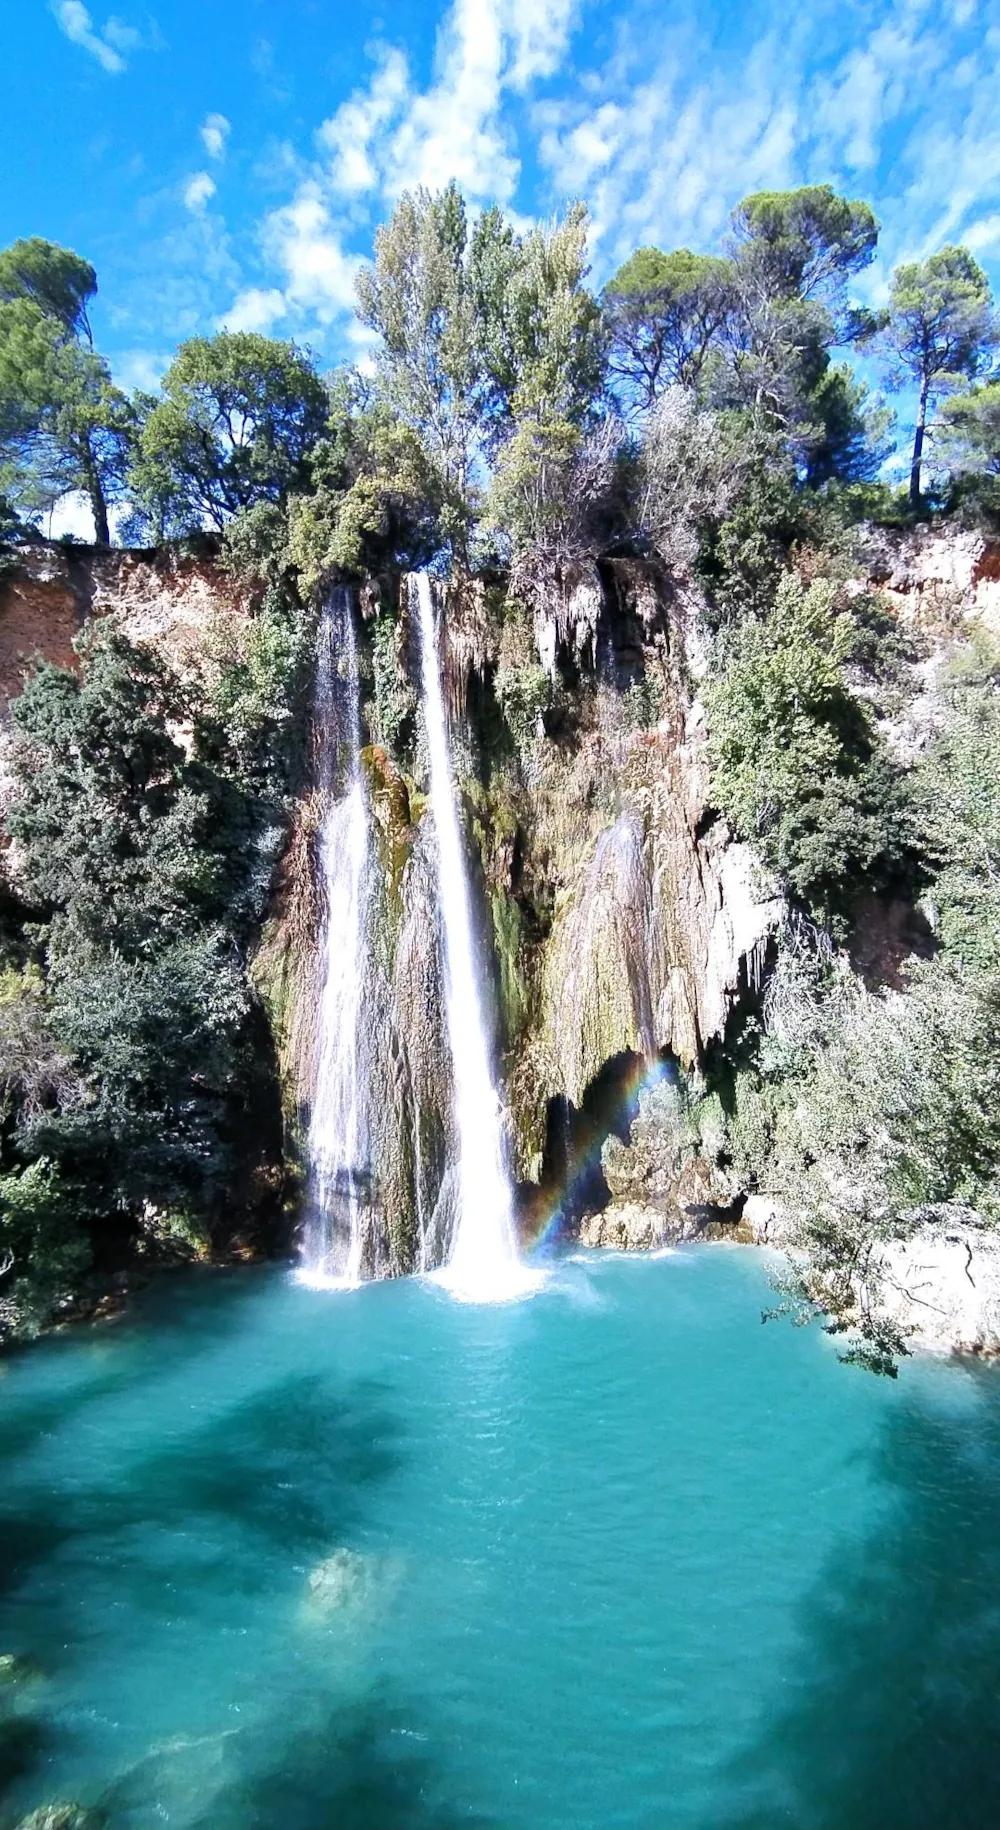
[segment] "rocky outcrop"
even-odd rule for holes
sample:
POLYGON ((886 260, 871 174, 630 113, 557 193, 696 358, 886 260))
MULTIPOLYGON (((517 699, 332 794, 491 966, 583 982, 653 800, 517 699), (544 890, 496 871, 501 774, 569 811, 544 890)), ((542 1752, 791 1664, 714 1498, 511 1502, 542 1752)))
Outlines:
POLYGON ((872 1253, 872 1306, 897 1329, 909 1348, 942 1353, 959 1352, 991 1357, 1000 1356, 1000 1235, 968 1221, 927 1221, 911 1237, 882 1244, 872 1253))

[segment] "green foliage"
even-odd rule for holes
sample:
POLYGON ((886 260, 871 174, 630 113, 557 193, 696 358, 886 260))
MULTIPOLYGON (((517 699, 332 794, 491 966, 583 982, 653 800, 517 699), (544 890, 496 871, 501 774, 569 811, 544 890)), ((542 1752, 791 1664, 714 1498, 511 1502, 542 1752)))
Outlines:
POLYGON ((604 339, 599 306, 586 287, 588 214, 583 204, 573 204, 559 223, 537 227, 517 236, 495 208, 484 213, 474 231, 470 253, 470 281, 475 302, 478 345, 482 353, 480 408, 490 425, 494 445, 528 420, 540 426, 564 424, 580 428, 591 417, 603 383, 604 339))
POLYGON ((0 1341, 7 1334, 29 1339, 49 1320, 54 1308, 65 1299, 90 1263, 90 1246, 80 1226, 79 1202, 64 1185, 52 1162, 40 1157, 23 1168, 0 1175, 0 1341))
POLYGON ((952 668, 948 686, 948 721, 914 770, 911 790, 922 848, 934 873, 926 899, 935 930, 949 958, 972 973, 1000 975, 1000 657, 993 643, 982 636, 952 668))
POLYGON ((1000 508, 1000 382, 988 381, 943 400, 939 428, 939 442, 942 454, 950 464, 965 492, 978 494, 984 505, 996 513, 1000 508))
POLYGON ((212 338, 194 338, 183 344, 163 380, 161 399, 145 399, 129 487, 157 537, 209 526, 222 531, 233 516, 260 503, 284 504, 290 492, 307 483, 309 454, 325 429, 328 407, 327 393, 310 360, 293 344, 246 332, 221 332, 212 338))
POLYGON ((12 503, 30 518, 46 511, 68 490, 84 490, 93 511, 97 541, 109 543, 108 505, 122 494, 133 431, 133 414, 124 396, 112 383, 107 363, 92 349, 86 305, 97 288, 93 269, 75 254, 35 238, 0 252, 0 483, 12 503))
POLYGON ((821 299, 839 304, 846 277, 872 262, 880 228, 868 204, 858 201, 851 202, 835 193, 830 185, 804 187, 790 192, 759 192, 745 198, 732 214, 739 261, 754 268, 772 295, 792 299, 821 299))
POLYGON ((889 306, 875 338, 891 385, 916 384, 919 397, 910 475, 910 500, 914 506, 920 501, 922 458, 928 410, 934 399, 980 373, 997 341, 997 325, 987 276, 965 247, 946 246, 923 262, 903 265, 893 275, 889 306))
MULTIPOLYGON (((542 429, 543 457, 591 414, 602 377, 603 345, 599 308, 585 286, 586 213, 575 205, 560 224, 518 236, 495 208, 484 213, 470 237, 463 199, 453 183, 438 195, 404 193, 389 223, 377 232, 374 263, 359 278, 360 318, 379 335, 379 392, 394 416, 417 437, 437 480, 432 494, 442 540, 465 559, 485 469, 526 422, 542 429)), ((531 457, 533 435, 524 434, 513 466, 520 477, 531 457)))
POLYGON ((734 304, 734 273, 729 261, 680 249, 667 254, 649 247, 639 249, 622 265, 605 288, 602 301, 609 340, 611 371, 629 400, 634 398, 640 407, 650 408, 666 386, 699 387, 706 364, 734 304))
POLYGON ((254 620, 216 630, 203 678, 181 681, 164 660, 106 624, 94 624, 81 645, 82 675, 41 665, 15 705, 14 796, 7 822, 20 847, 23 894, 32 901, 38 966, 0 981, 0 1033, 7 1041, 5 1149, 13 1191, 37 1192, 38 1234, 33 1246, 19 1220, 13 1275, 34 1277, 45 1266, 38 1315, 90 1253, 89 1236, 147 1237, 193 1250, 235 1199, 240 1176, 267 1146, 268 1059, 245 963, 267 899, 299 756, 310 631, 272 589, 254 620))
POLYGON ((795 574, 783 577, 772 608, 761 619, 742 622, 724 640, 717 675, 707 694, 714 799, 741 837, 750 841, 796 897, 826 923, 846 919, 852 895, 862 882, 884 877, 903 852, 904 824, 899 791, 892 771, 879 749, 869 710, 847 686, 843 669, 856 650, 857 626, 848 611, 837 607, 834 586, 822 579, 805 586, 795 574))
POLYGON ((749 615, 762 616, 770 605, 787 566, 792 545, 806 533, 806 510, 793 468, 774 433, 753 432, 742 415, 726 415, 719 424, 713 466, 718 476, 728 476, 728 486, 720 490, 720 513, 707 493, 697 524, 696 573, 709 598, 712 623, 718 627, 749 615))
POLYGON ((398 763, 405 758, 413 742, 418 701, 415 689, 402 662, 401 648, 402 628, 388 608, 380 606, 373 623, 371 645, 374 700, 369 710, 369 720, 375 737, 398 763))
POLYGON ((370 574, 393 568, 411 569, 426 562, 442 543, 439 524, 442 502, 435 472, 415 431, 395 416, 388 403, 350 372, 340 375, 331 390, 329 433, 313 450, 311 492, 294 497, 290 507, 289 559, 298 566, 304 587, 313 591, 333 569, 370 574))
POLYGON ((30 300, 44 316, 58 321, 69 336, 92 341, 87 308, 97 291, 96 273, 92 265, 72 252, 38 237, 18 241, 0 252, 0 301, 30 300))

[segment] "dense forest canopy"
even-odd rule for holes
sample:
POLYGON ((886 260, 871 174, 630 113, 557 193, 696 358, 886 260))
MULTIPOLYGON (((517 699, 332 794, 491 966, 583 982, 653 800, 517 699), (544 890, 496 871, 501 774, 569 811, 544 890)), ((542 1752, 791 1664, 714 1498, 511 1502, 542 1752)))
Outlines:
MULTIPOLYGON (((1000 660, 986 640, 950 683, 948 720, 915 765, 903 765, 885 740, 885 710, 912 655, 878 597, 851 587, 852 542, 862 521, 902 526, 935 514, 991 526, 1000 509, 1000 332, 986 277, 967 249, 949 247, 896 271, 884 311, 865 310, 852 289, 877 250, 878 226, 869 207, 822 186, 745 197, 717 251, 638 249, 597 294, 589 284, 585 207, 522 231, 493 207, 471 221, 458 187, 402 196, 358 282, 358 315, 375 339, 373 372, 320 375, 307 350, 243 331, 183 343, 155 395, 120 391, 91 339, 95 271, 79 256, 35 238, 0 253, 0 490, 5 540, 24 543, 67 490, 87 494, 98 542, 222 539, 222 563, 256 588, 258 608, 242 643, 196 683, 118 630, 87 633, 79 673, 39 666, 14 709, 13 794, 6 821, 18 855, 0 896, 0 1328, 22 1333, 43 1322, 108 1235, 207 1242, 240 1173, 241 1136, 276 1122, 273 1072, 250 966, 304 773, 314 591, 330 576, 373 576, 427 563, 504 587, 487 598, 504 627, 492 691, 510 769, 557 731, 566 705, 519 635, 519 604, 555 565, 615 553, 647 558, 695 584, 702 606, 714 811, 753 851, 790 910, 768 1005, 710 1068, 727 1116, 727 1152, 750 1186, 782 1191, 802 1215, 829 1304, 868 1244, 951 1202, 991 1219, 997 1210, 1000 963, 997 922, 1000 660), (863 892, 929 908, 935 947, 891 996, 865 986, 845 953, 863 892), (854 360, 918 401, 905 490, 884 480, 895 420, 854 360)), ((381 611, 371 641, 378 733, 391 752, 412 713, 394 668, 392 620, 381 611)), ((873 1333, 870 1357, 887 1366, 898 1344, 873 1333)))

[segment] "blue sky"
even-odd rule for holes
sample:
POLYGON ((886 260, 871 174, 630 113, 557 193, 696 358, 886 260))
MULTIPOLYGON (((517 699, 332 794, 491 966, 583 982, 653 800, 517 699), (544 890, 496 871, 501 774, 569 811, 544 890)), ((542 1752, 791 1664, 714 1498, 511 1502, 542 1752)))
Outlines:
POLYGON ((592 205, 594 279, 599 283, 638 244, 714 246, 730 206, 751 189, 826 180, 873 203, 883 224, 880 258, 864 285, 877 298, 894 263, 962 238, 1000 281, 1000 0, 900 0, 900 4, 709 0, 690 6, 635 0, 395 0, 379 9, 335 0, 154 0, 154 12, 127 0, 113 13, 78 0, 11 0, 4 25, 7 179, 0 194, 2 241, 36 233, 74 247, 95 263, 101 285, 94 330, 123 384, 153 384, 180 338, 227 323, 300 338, 326 363, 364 353, 351 320, 354 274, 377 225, 404 186, 458 179, 473 204, 495 199, 522 216, 547 215, 578 194, 592 205))

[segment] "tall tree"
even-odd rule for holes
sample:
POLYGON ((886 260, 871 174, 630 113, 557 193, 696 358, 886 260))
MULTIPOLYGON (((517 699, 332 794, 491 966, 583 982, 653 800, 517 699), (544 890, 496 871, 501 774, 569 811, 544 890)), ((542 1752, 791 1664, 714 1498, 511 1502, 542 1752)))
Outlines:
POLYGON ((909 497, 914 508, 920 503, 922 465, 929 410, 934 400, 982 372, 998 340, 998 327, 987 277, 970 252, 961 246, 946 246, 923 262, 899 266, 893 276, 889 307, 878 333, 890 385, 915 384, 919 395, 910 470, 909 497))
POLYGON ((308 455, 327 427, 328 395, 310 360, 295 345, 248 332, 221 333, 213 338, 194 338, 183 344, 163 381, 161 399, 146 398, 130 482, 135 496, 159 536, 208 526, 221 531, 233 514, 262 502, 281 503, 306 480, 308 455))
POLYGON ((362 322, 382 339, 377 361, 382 392, 399 416, 418 434, 439 474, 450 534, 462 544, 474 482, 477 391, 481 372, 473 300, 466 270, 468 231, 464 201, 454 181, 436 197, 423 189, 403 194, 389 221, 376 232, 373 264, 361 272, 358 283, 359 314, 362 322))
POLYGON ((591 414, 603 387, 605 342, 599 305, 586 285, 588 215, 584 204, 572 204, 562 219, 517 235, 496 208, 483 214, 471 241, 469 267, 483 367, 481 404, 501 440, 526 419, 581 426, 591 414))
POLYGON ((28 515, 46 511, 67 491, 81 489, 90 501, 98 543, 110 542, 108 505, 122 489, 131 434, 131 415, 124 395, 114 386, 107 363, 93 349, 87 307, 97 288, 93 267, 72 252, 35 237, 0 252, 0 464, 5 492, 28 515))
POLYGON ((736 303, 725 322, 729 364, 722 374, 722 402, 748 408, 755 418, 786 430, 808 470, 812 446, 829 443, 825 409, 832 399, 827 381, 831 347, 856 337, 864 321, 848 304, 848 278, 872 260, 879 227, 867 204, 844 199, 827 184, 785 192, 761 192, 745 198, 733 213, 730 241, 736 303))
POLYGON ((604 289, 603 306, 608 335, 611 373, 642 409, 649 409, 667 386, 697 387, 708 358, 733 303, 733 268, 729 261, 680 249, 667 254, 649 246, 635 251, 604 289))
POLYGON ((485 480, 507 446, 528 427, 545 442, 575 440, 603 386, 603 339, 599 309, 586 284, 587 215, 582 206, 573 206, 559 223, 518 235, 496 207, 484 213, 470 236, 462 197, 454 183, 436 197, 424 190, 404 195, 376 239, 374 263, 358 279, 361 320, 380 335, 379 390, 384 400, 420 440, 437 475, 442 534, 463 551, 485 480))
POLYGON ((956 471, 965 479, 988 479, 989 491, 994 507, 1000 500, 1000 381, 988 381, 955 395, 945 401, 942 410, 942 430, 946 449, 956 471))

